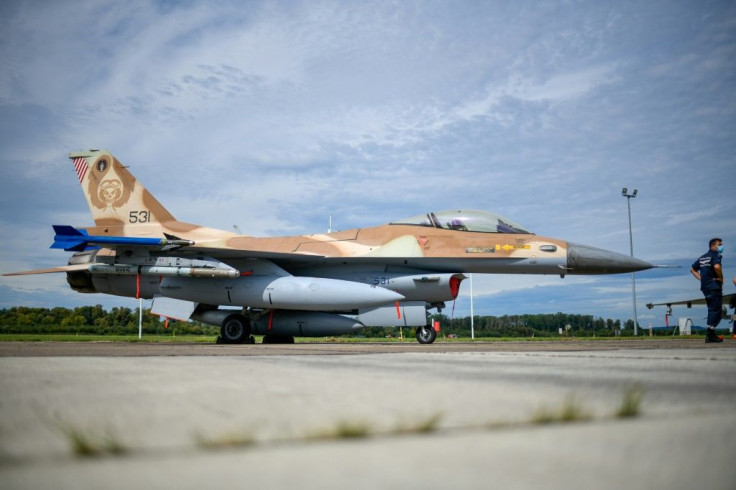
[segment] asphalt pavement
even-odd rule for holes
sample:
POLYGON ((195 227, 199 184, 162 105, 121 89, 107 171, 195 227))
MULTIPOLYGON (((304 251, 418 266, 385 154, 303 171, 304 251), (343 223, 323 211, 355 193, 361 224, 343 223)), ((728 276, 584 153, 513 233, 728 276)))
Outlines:
POLYGON ((0 343, 0 482, 1 488, 223 488, 546 488, 736 488, 736 341, 711 346, 689 339, 648 343, 644 339, 614 343, 590 342, 550 345, 538 342, 415 345, 407 344, 296 344, 292 346, 169 346, 136 344, 0 343), (625 400, 633 417, 619 417, 625 400))

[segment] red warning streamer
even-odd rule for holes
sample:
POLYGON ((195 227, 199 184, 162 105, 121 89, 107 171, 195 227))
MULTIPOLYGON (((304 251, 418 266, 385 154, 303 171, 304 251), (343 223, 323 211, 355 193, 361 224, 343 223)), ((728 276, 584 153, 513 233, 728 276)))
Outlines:
POLYGON ((141 278, 140 274, 137 274, 136 277, 136 299, 140 299, 140 278, 141 278))
POLYGON ((401 318, 401 314, 399 301, 396 301, 396 306, 397 316, 400 321, 401 318))

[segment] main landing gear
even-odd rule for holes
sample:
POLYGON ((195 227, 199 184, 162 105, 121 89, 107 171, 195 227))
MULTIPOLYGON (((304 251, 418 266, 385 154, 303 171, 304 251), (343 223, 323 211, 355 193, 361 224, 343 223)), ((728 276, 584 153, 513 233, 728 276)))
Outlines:
MULTIPOLYGON (((222 344, 240 344, 255 343, 254 337, 251 334, 251 328, 250 321, 245 315, 235 313, 226 317, 222 323, 220 331, 221 335, 217 338, 217 343, 222 344)), ((436 340, 437 334, 435 328, 431 325, 425 325, 416 328, 416 339, 421 344, 431 344, 436 340)), ((294 337, 289 335, 282 335, 268 334, 263 337, 263 344, 294 344, 294 337)))
MULTIPOLYGON (((220 329, 221 334, 216 343, 227 344, 251 344, 255 343, 255 339, 251 334, 251 327, 249 319, 245 316, 240 314, 234 314, 227 317, 223 322, 220 329)), ((294 344, 294 336, 268 334, 263 337, 263 344, 294 344)))
POLYGON ((434 342, 436 338, 437 334, 432 325, 426 325, 422 327, 417 327, 416 332, 416 337, 418 342, 422 344, 430 344, 434 342))
POLYGON ((223 322, 221 326, 221 336, 217 339, 217 343, 232 344, 254 343, 254 338, 250 335, 251 331, 250 322, 245 316, 238 314, 234 314, 227 317, 223 322))

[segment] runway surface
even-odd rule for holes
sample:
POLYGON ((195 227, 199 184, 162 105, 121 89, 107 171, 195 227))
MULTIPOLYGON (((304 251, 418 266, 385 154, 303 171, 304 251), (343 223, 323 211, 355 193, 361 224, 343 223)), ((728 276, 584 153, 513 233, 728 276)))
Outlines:
MULTIPOLYGON (((443 342, 439 341, 430 345, 423 345, 411 340, 403 342, 310 342, 291 344, 262 344, 226 345, 191 343, 101 342, 0 342, 0 357, 86 356, 227 356, 314 355, 342 355, 396 353, 505 352, 570 351, 598 351, 628 349, 700 349, 704 347, 702 339, 675 337, 584 340, 572 339, 568 340, 443 342)), ((736 348, 736 342, 728 341, 717 346, 723 348, 736 348)))
POLYGON ((736 341, 714 345, 691 339, 606 341, 401 344, 315 344, 227 346, 194 344, 84 343, 0 343, 0 488, 192 488, 233 486, 255 488, 697 488, 736 488, 736 341), (643 397, 636 418, 619 418, 617 414, 626 395, 643 397), (92 456, 79 455, 80 439, 91 447, 92 456), (560 419, 565 409, 573 420, 564 424, 560 419))

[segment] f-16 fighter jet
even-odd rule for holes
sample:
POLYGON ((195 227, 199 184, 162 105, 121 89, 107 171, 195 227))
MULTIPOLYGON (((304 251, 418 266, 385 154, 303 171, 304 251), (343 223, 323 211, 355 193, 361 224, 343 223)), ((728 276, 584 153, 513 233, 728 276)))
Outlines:
POLYGON ((70 288, 80 292, 153 299, 152 312, 170 318, 193 319, 220 327, 222 343, 251 343, 253 334, 264 335, 265 342, 293 342, 294 336, 323 336, 349 334, 365 326, 415 327, 419 343, 433 343, 438 332, 428 322, 428 310, 444 308, 446 302, 454 300, 467 273, 541 274, 605 274, 633 272, 653 268, 653 264, 617 253, 533 234, 515 222, 489 212, 456 210, 424 213, 380 226, 322 234, 274 237, 252 237, 178 221, 108 150, 94 150, 69 154, 95 222, 91 227, 54 226, 55 240, 51 247, 74 252, 66 266, 14 274, 18 275, 65 271, 70 288))

